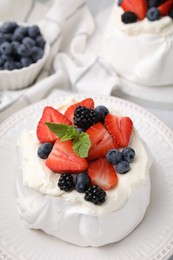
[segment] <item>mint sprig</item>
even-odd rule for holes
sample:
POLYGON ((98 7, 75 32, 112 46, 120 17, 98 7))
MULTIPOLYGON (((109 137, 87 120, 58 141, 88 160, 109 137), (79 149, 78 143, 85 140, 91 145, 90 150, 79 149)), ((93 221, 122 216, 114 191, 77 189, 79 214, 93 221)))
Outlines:
POLYGON ((88 156, 88 152, 91 146, 91 142, 88 134, 84 132, 79 133, 76 129, 75 127, 66 125, 64 124, 57 124, 49 122, 44 123, 47 124, 48 128, 56 135, 60 137, 62 142, 65 141, 71 140, 73 141, 73 145, 72 147, 76 154, 82 158, 84 158, 88 156))

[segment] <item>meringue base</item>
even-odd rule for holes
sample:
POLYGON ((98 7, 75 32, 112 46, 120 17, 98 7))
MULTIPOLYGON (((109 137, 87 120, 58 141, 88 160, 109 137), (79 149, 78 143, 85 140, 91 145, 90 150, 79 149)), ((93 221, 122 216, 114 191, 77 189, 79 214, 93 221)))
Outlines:
MULTIPOLYGON (((141 186, 134 187, 133 191, 123 207, 118 210, 102 216, 98 216, 90 215, 87 213, 80 207, 59 197, 48 196, 28 187, 23 186, 20 175, 19 174, 16 183, 17 187, 17 208, 20 216, 24 221, 27 227, 33 229, 41 229, 46 233, 70 243, 83 247, 89 247, 87 246, 97 247, 116 242, 124 238, 133 231, 142 220, 150 201, 150 178, 148 173, 145 184, 141 186)), ((100 205, 95 207, 101 207, 100 205)))

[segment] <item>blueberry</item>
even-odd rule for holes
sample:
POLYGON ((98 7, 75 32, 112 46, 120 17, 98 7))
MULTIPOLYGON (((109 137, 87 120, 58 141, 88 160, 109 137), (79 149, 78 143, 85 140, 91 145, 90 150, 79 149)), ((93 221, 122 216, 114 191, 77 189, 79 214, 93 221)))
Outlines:
POLYGON ((17 50, 20 44, 18 41, 14 41, 10 44, 12 45, 12 50, 14 54, 17 54, 17 50))
POLYGON ((34 46, 32 49, 32 58, 33 62, 36 62, 43 57, 43 53, 44 53, 42 49, 40 47, 34 46))
POLYGON ((125 174, 126 173, 130 170, 130 166, 128 162, 124 161, 120 161, 116 166, 116 171, 121 174, 125 174))
POLYGON ((161 15, 159 11, 156 7, 150 7, 152 8, 148 9, 147 14, 147 18, 151 21, 155 21, 160 19, 161 15))
POLYGON ((87 190, 90 184, 90 180, 88 174, 86 173, 80 173, 78 174, 77 175, 75 184, 75 188, 78 192, 83 193, 87 190))
POLYGON ((22 41, 22 40, 27 34, 27 27, 20 26, 16 28, 13 35, 13 41, 22 41))
POLYGON ((44 49, 45 43, 46 43, 43 37, 41 35, 37 37, 35 41, 37 46, 43 49, 44 49))
POLYGON ((2 60, 3 58, 4 62, 9 61, 13 61, 13 59, 11 55, 2 54, 1 57, 2 60))
POLYGON ((46 159, 50 153, 53 147, 53 144, 48 142, 49 143, 45 143, 41 144, 39 148, 38 149, 38 153, 37 151, 38 156, 42 159, 46 159))
POLYGON ((8 21, 6 22, 2 25, 1 30, 3 33, 13 33, 13 32, 18 26, 16 22, 12 22, 8 21))
POLYGON ((0 35, 0 44, 4 42, 5 40, 5 38, 3 34, 1 32, 0 35))
POLYGON ((23 38, 22 42, 24 45, 28 45, 29 47, 33 47, 35 44, 34 40, 29 37, 24 37, 26 38, 23 38))
POLYGON ((0 49, 1 53, 6 54, 11 54, 12 52, 12 47, 11 43, 10 43, 6 41, 0 45, 0 49))
POLYGON ((17 48, 17 54, 18 54, 23 57, 27 57, 31 55, 32 50, 28 45, 20 44, 17 48))
POLYGON ((31 58, 27 57, 22 57, 20 61, 22 66, 23 67, 27 67, 31 65, 32 63, 32 62, 31 58))
POLYGON ((97 112, 98 112, 100 118, 100 122, 104 123, 105 117, 109 112, 109 110, 107 109, 108 108, 102 105, 100 105, 96 107, 95 110, 97 112))
POLYGON ((122 155, 121 151, 120 151, 116 149, 110 149, 106 154, 106 158, 111 164, 115 165, 121 161, 122 159, 122 155))
POLYGON ((14 70, 16 67, 14 62, 12 61, 6 61, 4 64, 3 68, 5 69, 3 70, 14 70))
POLYGON ((134 160, 135 156, 135 152, 133 148, 127 147, 128 148, 124 148, 122 152, 123 158, 123 160, 128 162, 129 163, 130 163, 134 160))
POLYGON ((6 41, 11 42, 12 40, 12 34, 8 33, 9 34, 4 34, 3 37, 4 37, 4 41, 6 41))
POLYGON ((0 66, 3 66, 4 64, 4 60, 0 55, 0 66))
POLYGON ((37 25, 33 25, 33 26, 28 27, 28 34, 31 38, 35 39, 39 34, 40 36, 40 30, 38 26, 37 25))
POLYGON ((18 62, 15 62, 16 69, 21 69, 23 66, 21 62, 17 61, 18 62))

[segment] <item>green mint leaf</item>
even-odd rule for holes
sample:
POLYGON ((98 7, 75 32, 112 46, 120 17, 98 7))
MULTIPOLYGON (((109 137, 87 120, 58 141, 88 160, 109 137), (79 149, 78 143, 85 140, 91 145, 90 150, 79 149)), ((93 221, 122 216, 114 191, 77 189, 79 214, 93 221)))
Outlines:
POLYGON ((62 138, 61 136, 61 141, 74 140, 79 137, 79 133, 73 126, 69 126, 66 132, 66 133, 62 138))
POLYGON ((89 137, 87 133, 81 132, 83 133, 80 133, 78 138, 76 138, 73 142, 73 149, 76 153, 76 154, 82 158, 84 158, 88 156, 88 152, 91 146, 91 142, 89 137))
POLYGON ((64 137, 62 136, 66 135, 66 133, 68 130, 69 126, 64 124, 57 124, 49 122, 47 122, 45 123, 52 132, 56 135, 60 137, 64 137))
POLYGON ((84 158, 88 156, 88 152, 91 146, 91 142, 89 137, 87 133, 81 132, 83 133, 79 133, 73 126, 69 126, 64 124, 57 124, 49 122, 44 123, 48 126, 48 127, 53 133, 61 138, 60 140, 63 142, 64 141, 73 140, 73 149, 77 155, 81 157, 82 158, 84 158))

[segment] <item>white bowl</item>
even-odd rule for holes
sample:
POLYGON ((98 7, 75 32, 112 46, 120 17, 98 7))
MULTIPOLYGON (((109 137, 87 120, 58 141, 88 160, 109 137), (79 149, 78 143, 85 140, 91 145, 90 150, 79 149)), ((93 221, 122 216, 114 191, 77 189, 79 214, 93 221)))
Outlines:
POLYGON ((32 63, 30 66, 22 68, 23 69, 6 70, 1 70, 0 73, 0 90, 18 90, 26 87, 32 84, 41 70, 46 61, 49 54, 49 50, 50 48, 48 44, 46 44, 44 49, 44 53, 42 58, 37 61, 36 63, 32 63))

